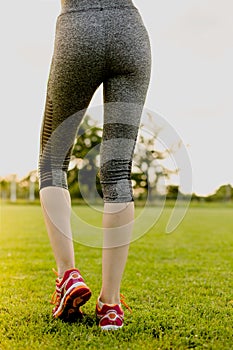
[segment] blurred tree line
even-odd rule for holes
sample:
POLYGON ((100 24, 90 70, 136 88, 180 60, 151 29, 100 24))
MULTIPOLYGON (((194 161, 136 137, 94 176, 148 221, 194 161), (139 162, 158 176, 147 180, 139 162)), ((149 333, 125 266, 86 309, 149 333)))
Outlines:
MULTIPOLYGON (((70 194, 72 199, 83 199, 94 202, 101 200, 102 193, 99 176, 99 170, 100 158, 99 154, 102 137, 102 129, 98 125, 90 116, 86 116, 77 133, 72 153, 68 175, 68 182, 70 194)), ((152 202, 166 196, 166 200, 175 200, 179 193, 179 187, 174 185, 166 185, 166 180, 173 174, 177 174, 179 169, 168 169, 159 161, 168 157, 171 150, 164 150, 163 152, 156 150, 156 134, 148 138, 140 132, 136 148, 133 162, 132 181, 135 200, 143 201, 148 200, 152 202)), ((32 201, 39 198, 39 189, 37 172, 35 169, 19 181, 14 173, 6 178, 0 178, 0 198, 4 200, 10 199, 13 203, 17 199, 25 199, 32 201)), ((214 194, 207 197, 202 197, 195 194, 186 195, 181 193, 179 197, 196 201, 231 201, 233 198, 233 187, 230 185, 222 185, 214 194)))

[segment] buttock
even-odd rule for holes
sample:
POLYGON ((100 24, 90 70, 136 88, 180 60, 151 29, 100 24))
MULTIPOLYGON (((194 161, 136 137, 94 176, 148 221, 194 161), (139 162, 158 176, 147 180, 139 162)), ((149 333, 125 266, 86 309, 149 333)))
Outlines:
POLYGON ((150 65, 150 46, 149 37, 140 14, 134 5, 131 0, 66 0, 57 21, 54 60, 55 58, 59 66, 69 61, 69 65, 73 70, 78 69, 86 74, 87 69, 96 74, 101 70, 103 79, 116 74, 131 74, 140 73, 144 76, 150 65))

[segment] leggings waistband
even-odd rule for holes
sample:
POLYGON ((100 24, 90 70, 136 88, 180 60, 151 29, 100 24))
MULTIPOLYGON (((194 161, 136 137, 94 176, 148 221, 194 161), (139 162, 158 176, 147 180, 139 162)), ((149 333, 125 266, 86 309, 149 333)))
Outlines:
POLYGON ((91 9, 100 10, 115 8, 135 8, 135 5, 134 5, 132 0, 65 0, 62 9, 61 13, 63 13, 73 11, 83 11, 91 9))

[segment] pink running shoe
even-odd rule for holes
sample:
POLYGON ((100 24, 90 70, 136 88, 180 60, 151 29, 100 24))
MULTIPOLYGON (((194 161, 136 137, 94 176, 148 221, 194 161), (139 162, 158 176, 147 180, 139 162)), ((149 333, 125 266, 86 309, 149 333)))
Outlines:
MULTIPOLYGON (((99 326, 100 326, 102 330, 117 330, 123 327, 124 321, 124 312, 122 308, 121 307, 121 303, 119 304, 106 304, 102 303, 98 298, 96 306, 96 315, 99 320, 99 326)), ((132 312, 128 305, 126 304, 124 300, 121 299, 121 302, 132 312)))
POLYGON ((91 296, 91 292, 89 288, 85 283, 78 269, 70 269, 65 272, 63 278, 61 279, 57 277, 56 282, 56 289, 52 297, 51 303, 55 305, 52 311, 54 318, 59 318, 66 321, 82 316, 82 312, 79 308, 89 300, 91 296))

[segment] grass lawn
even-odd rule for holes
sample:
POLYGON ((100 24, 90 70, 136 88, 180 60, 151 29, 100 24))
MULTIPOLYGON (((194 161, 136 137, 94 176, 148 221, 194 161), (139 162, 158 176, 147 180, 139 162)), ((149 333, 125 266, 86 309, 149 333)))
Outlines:
MULTIPOLYGON (((61 321, 52 319, 50 298, 54 290, 55 277, 52 271, 55 264, 47 236, 40 207, 36 205, 13 205, 3 204, 1 210, 2 217, 0 241, 0 265, 1 269, 0 290, 0 350, 29 349, 57 349, 62 350, 85 349, 214 349, 218 350, 233 349, 233 207, 203 205, 191 207, 179 227, 171 234, 165 234, 164 231, 171 208, 165 208, 159 221, 148 233, 131 245, 129 257, 122 284, 122 292, 133 311, 132 315, 125 309, 125 325, 122 330, 115 332, 103 332, 97 326, 94 313, 96 299, 101 285, 101 249, 91 248, 75 243, 77 265, 94 294, 89 302, 83 306, 84 317, 82 322, 68 324, 61 321)), ((85 216, 86 208, 81 206, 75 208, 85 216)))

